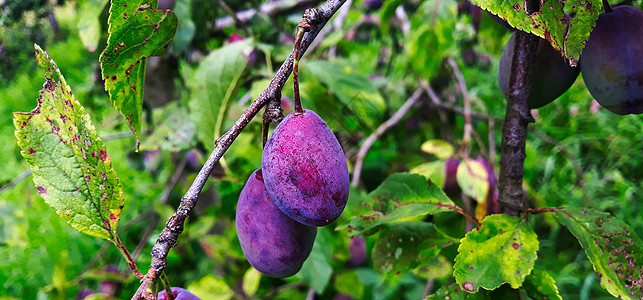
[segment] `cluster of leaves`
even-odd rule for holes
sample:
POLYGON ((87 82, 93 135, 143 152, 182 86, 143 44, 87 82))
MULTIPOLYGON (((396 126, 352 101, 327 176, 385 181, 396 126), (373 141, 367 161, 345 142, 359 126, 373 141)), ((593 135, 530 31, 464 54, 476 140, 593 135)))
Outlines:
MULTIPOLYGON (((526 219, 494 215, 481 220, 481 226, 467 233, 465 218, 453 211, 454 205, 463 206, 460 197, 446 197, 440 189, 440 167, 443 157, 421 151, 424 142, 438 138, 457 145, 464 130, 462 115, 438 107, 425 95, 400 123, 378 139, 365 158, 360 187, 353 187, 346 211, 337 224, 346 230, 320 229, 311 255, 298 275, 280 281, 262 276, 245 261, 233 229, 235 204, 247 176, 261 166, 261 121, 255 119, 238 138, 214 172, 174 250, 169 253, 166 273, 174 286, 184 286, 196 294, 229 298, 237 296, 272 299, 304 298, 310 287, 325 300, 343 293, 357 299, 418 299, 433 292, 434 299, 482 297, 499 298, 521 285, 523 297, 597 299, 617 294, 625 298, 639 288, 641 241, 635 237, 643 235, 643 220, 638 215, 643 206, 636 201, 643 188, 640 170, 643 157, 641 141, 633 138, 643 131, 643 120, 637 116, 615 117, 607 111, 591 111, 589 96, 580 80, 556 102, 540 109, 528 140, 525 167, 525 189, 534 206, 563 206, 567 209, 526 219), (351 242, 358 235, 365 239, 366 261, 352 263, 351 242), (423 176, 397 172, 426 166, 432 162, 431 186, 423 176), (613 217, 590 209, 580 210, 571 207, 585 207, 609 212, 613 217), (482 295, 499 286, 490 296, 482 295)), ((95 141, 100 135, 111 162, 97 172, 117 173, 123 198, 109 205, 124 206, 119 225, 85 231, 109 239, 115 231, 126 246, 135 253, 138 267, 147 268, 153 243, 218 136, 231 125, 249 101, 260 93, 292 48, 292 36, 302 10, 287 11, 270 16, 258 13, 245 26, 218 29, 213 21, 229 15, 216 1, 177 0, 172 8, 179 22, 174 39, 161 59, 150 57, 161 52, 136 49, 109 73, 96 50, 119 46, 119 40, 107 40, 109 35, 107 1, 84 0, 55 6, 54 12, 64 38, 49 40, 46 49, 65 78, 51 68, 49 77, 73 90, 75 110, 68 117, 93 123, 78 127, 95 141), (132 105, 105 92, 105 88, 118 95, 119 87, 108 85, 112 77, 145 101, 132 105), (129 76, 130 65, 139 72, 135 83, 120 80, 129 76), (136 152, 138 140, 127 133, 132 126, 141 138, 140 152, 136 152), (247 39, 233 43, 227 41, 235 33, 247 39)), ((454 58, 464 75, 473 111, 495 118, 503 118, 505 102, 496 82, 499 56, 510 32, 483 13, 477 32, 469 15, 459 15, 456 1, 386 1, 380 11, 365 10, 362 1, 355 1, 344 22, 307 54, 299 67, 303 106, 315 110, 336 132, 352 164, 362 141, 403 104, 420 85, 418 78, 429 81, 445 104, 462 108, 463 96, 444 57, 454 58), (471 48, 477 55, 476 63, 464 65, 463 53, 471 48), (401 6, 407 14, 409 30, 395 12, 401 6)), ((77 232, 41 200, 42 189, 53 193, 67 177, 84 181, 86 176, 60 170, 56 176, 34 170, 33 178, 39 188, 27 179, 1 192, 0 209, 0 257, 6 258, 0 269, 0 294, 18 298, 73 298, 85 289, 97 290, 101 281, 112 280, 119 284, 115 297, 129 298, 138 285, 118 250, 77 232), (116 275, 102 271, 109 264, 117 264, 122 272, 116 275)), ((11 58, 24 64, 0 92, 1 133, 0 183, 7 184, 28 168, 15 141, 11 112, 33 110, 43 78, 31 54, 31 41, 11 58)), ((474 119, 476 142, 466 147, 472 154, 490 156, 488 137, 499 146, 500 125, 474 119)), ((34 137, 28 142, 50 151, 61 149, 62 139, 82 132, 62 128, 63 135, 34 137)), ((261 5, 260 1, 224 1, 236 12, 261 5)), ((37 121, 47 129, 65 123, 65 117, 57 115, 37 121)), ((92 152, 81 147, 66 154, 67 158, 92 157, 92 152)), ((110 220, 109 214, 92 215, 93 220, 110 220)), ((100 159, 101 144, 92 144, 100 159)), ((71 91, 63 89, 58 96, 69 97, 71 91)), ((282 94, 292 98, 289 87, 282 94)))

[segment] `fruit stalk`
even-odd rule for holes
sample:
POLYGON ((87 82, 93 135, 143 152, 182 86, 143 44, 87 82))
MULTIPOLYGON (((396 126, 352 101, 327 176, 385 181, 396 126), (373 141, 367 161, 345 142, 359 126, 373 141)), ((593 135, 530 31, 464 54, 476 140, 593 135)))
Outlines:
POLYGON ((299 81, 298 70, 300 55, 301 42, 304 33, 310 30, 310 25, 305 17, 304 17, 298 26, 296 36, 294 43, 294 53, 293 60, 294 58, 293 67, 293 76, 294 98, 294 111, 297 116, 303 114, 303 109, 301 103, 300 93, 299 88, 299 81))
MULTIPOLYGON (((166 259, 170 249, 176 245, 178 237, 183 230, 184 222, 197 202, 198 197, 215 165, 247 125, 268 102, 274 99, 279 99, 283 88, 292 71, 294 53, 292 53, 281 66, 269 84, 262 92, 250 105, 226 133, 225 133, 216 141, 214 149, 187 192, 182 198, 175 214, 169 219, 156 242, 151 252, 152 256, 152 261, 147 273, 141 281, 141 285, 131 299, 142 299, 145 293, 156 281, 167 265, 166 259)), ((304 16, 311 26, 311 30, 303 36, 300 52, 303 54, 331 17, 336 13, 346 0, 328 0, 320 6, 306 11, 304 16)))
POLYGON ((523 168, 525 156, 525 145, 528 123, 535 122, 528 108, 528 98, 530 90, 530 78, 532 74, 533 65, 539 37, 517 30, 515 52, 512 60, 511 73, 505 118, 503 125, 502 133, 498 203, 500 212, 508 215, 517 216, 528 208, 523 199, 522 181, 523 177, 523 168))

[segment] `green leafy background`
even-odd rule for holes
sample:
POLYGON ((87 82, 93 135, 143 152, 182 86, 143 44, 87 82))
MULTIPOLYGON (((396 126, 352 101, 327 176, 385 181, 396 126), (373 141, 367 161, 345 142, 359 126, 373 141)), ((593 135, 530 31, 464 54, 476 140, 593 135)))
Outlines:
MULTIPOLYGON (((111 165, 121 182, 124 206, 116 232, 131 253, 140 245, 136 261, 142 271, 149 265, 151 247, 208 154, 218 120, 222 132, 229 127, 292 50, 292 35, 303 11, 297 9, 271 16, 259 13, 244 27, 215 28, 213 21, 228 16, 217 1, 176 0, 174 10, 178 20, 175 37, 163 54, 164 72, 147 65, 146 79, 159 81, 153 86, 159 94, 169 95, 170 104, 154 98, 141 101, 141 151, 136 153, 136 142, 125 119, 114 107, 104 85, 99 55, 107 45, 109 10, 83 10, 89 1, 61 1, 57 3, 27 0, 19 7, 7 1, 0 29, 0 114, 0 205, 0 297, 15 299, 73 299, 86 288, 98 292, 101 281, 108 279, 119 283, 116 299, 129 299, 139 285, 112 243, 79 233, 41 199, 30 175, 8 188, 4 187, 29 169, 14 136, 13 112, 28 112, 35 107, 44 79, 31 50, 36 41, 56 62, 78 102, 82 105, 111 157, 111 165), (196 89, 214 79, 201 77, 211 54, 243 45, 254 51, 237 58, 244 67, 224 69, 226 78, 238 78, 222 119, 202 122, 196 117, 197 99, 222 91, 196 89), (88 35, 80 21, 98 19, 100 35, 88 35), (232 33, 245 36, 248 41, 237 45, 227 42, 232 33), (87 37, 97 40, 96 52, 89 51, 87 37), (173 177, 178 183, 163 197, 173 177), (107 266, 118 268, 119 274, 105 272, 107 266), (176 178, 174 174, 184 164, 184 169, 176 178), (49 11, 57 22, 50 22, 49 11)), ((441 139, 455 148, 451 157, 462 158, 463 116, 437 108, 425 94, 403 119, 375 141, 365 158, 359 187, 352 187, 347 208, 339 220, 319 232, 313 253, 300 273, 287 279, 273 279, 254 273, 242 254, 234 228, 234 212, 239 193, 248 176, 261 165, 261 119, 254 119, 225 155, 226 166, 217 165, 176 246, 169 254, 166 272, 172 284, 223 297, 252 297, 260 299, 304 299, 312 287, 320 299, 331 299, 342 293, 357 299, 423 299, 427 285, 437 300, 448 292, 455 299, 515 299, 517 292, 507 283, 492 291, 481 289, 475 294, 461 292, 453 272, 461 240, 468 233, 465 218, 445 207, 435 211, 424 205, 419 213, 404 214, 364 231, 365 262, 353 264, 350 250, 352 234, 345 226, 373 211, 374 195, 400 195, 400 189, 386 187, 393 181, 415 193, 398 199, 443 199, 465 208, 460 194, 442 194, 444 158, 422 151, 423 143, 441 139), (395 230, 394 226, 404 226, 404 240, 390 247, 382 243, 384 235, 395 230), (424 231, 436 235, 436 247, 404 242, 424 231), (396 260, 387 261, 385 251, 402 249, 396 260), (389 262, 399 268, 393 272, 380 269, 389 262)), ((465 78, 472 111, 501 119, 505 113, 505 102, 497 85, 498 58, 511 33, 483 11, 477 34, 472 16, 459 12, 457 1, 418 1, 386 0, 380 10, 368 11, 364 1, 355 0, 342 26, 328 35, 317 49, 307 53, 301 63, 302 105, 318 112, 335 132, 346 153, 351 174, 360 145, 381 124, 391 116, 420 85, 419 80, 428 80, 443 102, 462 109, 464 100, 449 68, 442 63, 445 54, 455 60, 465 78), (402 4, 410 23, 409 33, 404 35, 394 12, 402 4), (462 57, 470 49, 478 55, 473 63, 462 57)), ((635 138, 643 131, 643 119, 639 116, 617 116, 603 109, 592 110, 592 99, 580 78, 558 100, 538 110, 527 137, 524 186, 529 201, 537 207, 589 208, 606 213, 627 225, 631 233, 643 237, 642 190, 643 140, 635 138)), ((538 234, 538 257, 519 291, 524 299, 613 299, 588 256, 581 236, 572 229, 587 217, 575 214, 568 220, 558 212, 531 216, 520 224, 538 234)), ((469 157, 489 156, 489 132, 496 146, 493 158, 497 170, 501 125, 473 118, 474 135, 469 157)), ((265 1, 230 1, 225 1, 235 12, 258 7, 265 1)), ((292 100, 292 81, 288 82, 282 94, 292 100)), ((591 21, 579 21, 581 29, 591 21)), ((641 0, 631 3, 641 9, 641 0)), ((624 289, 625 282, 613 287, 624 289)))

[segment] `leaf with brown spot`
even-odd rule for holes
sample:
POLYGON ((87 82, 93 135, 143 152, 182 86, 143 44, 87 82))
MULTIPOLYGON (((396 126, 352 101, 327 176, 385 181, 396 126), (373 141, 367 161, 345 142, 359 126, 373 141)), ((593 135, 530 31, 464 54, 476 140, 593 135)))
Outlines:
POLYGON ((38 106, 29 113, 14 112, 15 135, 23 157, 30 165, 33 175, 33 180, 40 196, 63 218, 73 227, 86 234, 111 240, 113 239, 124 201, 122 187, 117 177, 103 143, 85 110, 75 98, 61 73, 54 62, 40 47, 36 45, 36 57, 39 65, 45 72, 45 83, 38 99, 38 106))
POLYGON ((554 212, 560 223, 566 226, 578 240, 599 276, 600 285, 614 296, 624 299, 643 299, 643 241, 629 226, 620 220, 613 218, 610 214, 590 209, 572 208, 566 208, 554 212))
POLYGON ((589 38, 590 33, 595 24, 599 14, 602 10, 602 0, 572 1, 540 1, 544 4, 540 11, 527 14, 524 6, 525 0, 505 0, 501 1, 487 0, 471 0, 472 3, 504 19, 513 27, 536 35, 549 41, 556 50, 560 51, 562 56, 566 57, 572 66, 576 66, 580 58, 585 43, 589 38))
POLYGON ((112 0, 110 9, 108 45, 100 56, 102 75, 105 80, 105 89, 110 93, 110 99, 118 111, 126 118, 131 131, 135 134, 137 141, 137 149, 140 142, 141 120, 145 66, 147 57, 160 55, 164 54, 176 31, 178 20, 175 14, 168 10, 156 10, 157 1, 136 1, 112 0))
POLYGON ((454 268, 454 277, 463 289, 475 293, 482 287, 488 290, 492 290, 507 282, 514 288, 520 287, 533 268, 539 246, 537 235, 525 220, 506 215, 489 215, 484 220, 481 226, 469 232, 461 241, 455 261, 454 268))

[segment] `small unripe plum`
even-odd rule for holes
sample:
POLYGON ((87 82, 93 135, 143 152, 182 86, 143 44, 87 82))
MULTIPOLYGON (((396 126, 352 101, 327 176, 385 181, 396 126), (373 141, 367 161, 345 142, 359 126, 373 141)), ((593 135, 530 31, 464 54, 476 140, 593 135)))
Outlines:
POLYGON ((643 113, 643 11, 632 6, 617 6, 610 12, 601 13, 583 51, 580 63, 584 81, 590 93, 601 106, 614 113, 622 115, 643 113))
POLYGON ((252 174, 241 192, 236 211, 236 229, 241 247, 246 258, 253 267, 265 275, 272 277, 287 277, 293 275, 299 271, 303 263, 310 254, 318 228, 304 225, 290 218, 276 207, 265 188, 262 170, 260 169, 252 174))
POLYGON ((267 190, 274 202, 285 214, 299 222, 311 226, 324 226, 329 224, 339 217, 344 209, 347 202, 349 190, 349 175, 346 160, 342 149, 338 141, 328 126, 317 114, 310 110, 304 110, 302 114, 290 113, 275 129, 267 141, 262 158, 263 174, 267 190))
MULTIPOLYGON (((566 91, 574 82, 580 72, 580 68, 576 67, 570 67, 559 53, 546 40, 539 38, 535 57, 532 68, 530 93, 528 99, 529 108, 539 108, 552 102, 566 91)), ((501 90, 506 99, 509 97, 509 83, 511 75, 511 68, 515 45, 515 32, 509 40, 504 49, 500 61, 498 79, 501 90)))
MULTIPOLYGON (((186 290, 182 288, 178 287, 171 287, 171 290, 175 300, 201 300, 201 298, 200 298, 186 290)), ((167 298, 167 294, 164 288, 163 290, 159 292, 157 299, 160 300, 166 300, 167 298)))

